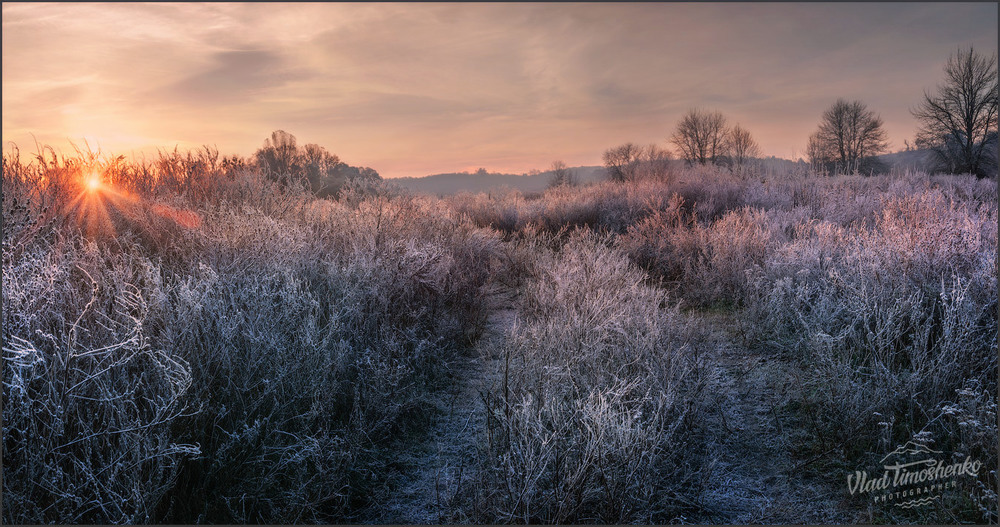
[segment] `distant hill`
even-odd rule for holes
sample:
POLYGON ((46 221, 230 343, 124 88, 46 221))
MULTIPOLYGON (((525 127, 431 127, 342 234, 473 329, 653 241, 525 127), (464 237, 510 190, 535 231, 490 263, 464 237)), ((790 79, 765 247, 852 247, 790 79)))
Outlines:
POLYGON ((808 163, 803 160, 794 161, 774 156, 757 159, 763 175, 768 176, 796 174, 802 174, 807 172, 809 167, 808 163))
MULTIPOLYGON (((547 188, 553 175, 552 170, 533 174, 516 174, 488 172, 482 169, 476 172, 445 173, 419 177, 392 178, 389 182, 414 192, 433 195, 449 195, 465 191, 475 193, 506 188, 515 189, 524 192, 541 192, 547 188)), ((888 167, 897 169, 926 170, 927 161, 930 151, 923 149, 891 153, 878 156, 888 167)), ((806 173, 810 165, 803 160, 794 161, 772 156, 758 160, 765 175, 780 175, 806 173)), ((601 166, 579 166, 570 168, 579 183, 584 184, 604 180, 606 173, 605 168, 601 166)), ((684 164, 676 159, 673 163, 679 168, 684 164)))
MULTIPOLYGON (((505 187, 526 192, 539 192, 546 189, 553 175, 552 171, 520 175, 516 174, 494 173, 481 170, 474 173, 463 172, 459 173, 448 173, 417 177, 392 178, 387 181, 414 192, 435 195, 447 195, 464 191, 475 193, 498 189, 505 187)), ((569 167, 580 184, 598 181, 604 178, 605 168, 600 166, 569 167)))
MULTIPOLYGON (((928 149, 902 151, 879 155, 878 159, 885 164, 888 169, 926 171, 929 164, 928 160, 932 151, 928 149)), ((803 160, 793 161, 772 156, 758 160, 765 175, 776 174, 797 174, 806 173, 809 169, 809 164, 803 160)))
POLYGON ((917 150, 902 151, 878 156, 879 159, 890 167, 902 170, 908 169, 915 170, 927 170, 928 165, 928 161, 932 152, 928 149, 915 149, 917 150))

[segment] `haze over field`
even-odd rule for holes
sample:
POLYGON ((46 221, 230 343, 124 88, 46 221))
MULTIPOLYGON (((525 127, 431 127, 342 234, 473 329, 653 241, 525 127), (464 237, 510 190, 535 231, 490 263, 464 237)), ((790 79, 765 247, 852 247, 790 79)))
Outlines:
POLYGON ((23 4, 3 3, 3 141, 30 150, 35 140, 71 153, 70 140, 116 154, 149 153, 178 144, 182 150, 210 143, 227 153, 252 154, 272 130, 286 129, 305 143, 319 143, 353 164, 373 167, 386 178, 489 169, 496 172, 524 173, 562 159, 570 166, 601 165, 600 153, 608 146, 626 141, 663 144, 682 114, 693 107, 717 109, 752 131, 766 157, 803 158, 806 142, 824 110, 837 98, 862 99, 883 118, 892 151, 912 140, 915 122, 909 110, 941 81, 941 62, 958 48, 972 46, 988 55, 997 49, 996 3, 720 4, 177 4, 23 4))

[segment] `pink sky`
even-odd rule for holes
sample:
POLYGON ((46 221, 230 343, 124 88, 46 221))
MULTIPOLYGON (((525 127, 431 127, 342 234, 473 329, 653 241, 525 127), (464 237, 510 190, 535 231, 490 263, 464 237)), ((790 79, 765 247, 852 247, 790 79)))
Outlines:
POLYGON ((664 145, 683 113, 694 107, 717 110, 752 131, 767 156, 801 157, 822 112, 839 97, 862 100, 883 117, 894 150, 913 138, 916 123, 908 111, 942 80, 942 64, 961 46, 995 54, 998 40, 997 3, 766 3, 404 4, 286 3, 48 4, 4 2, 3 7, 3 142, 33 153, 35 140, 71 154, 70 142, 88 142, 105 153, 126 154, 214 144, 224 153, 251 154, 274 129, 285 129, 304 143, 319 143, 351 164, 375 167, 385 178, 477 169, 521 173, 562 160, 571 166, 600 164, 603 150, 626 141, 664 145))

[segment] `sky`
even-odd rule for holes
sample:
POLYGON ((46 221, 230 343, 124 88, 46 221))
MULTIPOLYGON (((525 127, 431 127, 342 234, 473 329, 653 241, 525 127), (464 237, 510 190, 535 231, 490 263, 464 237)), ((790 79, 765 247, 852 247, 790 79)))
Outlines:
POLYGON ((6 153, 13 141, 23 153, 34 153, 36 141, 71 155, 73 143, 116 155, 154 155, 158 150, 216 145, 222 154, 251 155, 275 129, 292 133, 300 143, 319 143, 348 164, 373 167, 384 177, 415 176, 478 169, 514 173, 546 169, 557 159, 571 166, 600 164, 604 150, 626 142, 664 146, 683 114, 694 108, 717 110, 752 133, 766 155, 797 159, 825 109, 839 98, 862 101, 882 117, 894 151, 913 139, 917 123, 909 112, 943 81, 943 64, 959 47, 997 53, 998 7, 996 3, 306 3, 2 3, 2 136, 6 153))

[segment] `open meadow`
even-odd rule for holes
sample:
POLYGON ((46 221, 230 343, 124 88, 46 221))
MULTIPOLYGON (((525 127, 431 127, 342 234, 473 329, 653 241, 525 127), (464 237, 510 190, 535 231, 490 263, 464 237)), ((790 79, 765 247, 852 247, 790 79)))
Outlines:
POLYGON ((734 174, 717 166, 675 166, 654 176, 550 188, 542 193, 498 192, 434 197, 410 193, 376 178, 355 177, 323 198, 310 191, 309 182, 279 177, 249 160, 222 157, 208 148, 187 155, 165 152, 149 163, 110 157, 3 154, 3 523, 798 523, 997 522, 997 179, 896 171, 885 175, 734 174), (930 505, 910 509, 882 505, 847 489, 856 470, 874 471, 885 456, 904 443, 981 462, 930 505))

